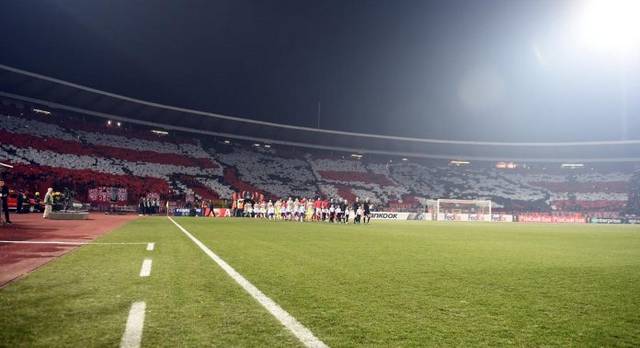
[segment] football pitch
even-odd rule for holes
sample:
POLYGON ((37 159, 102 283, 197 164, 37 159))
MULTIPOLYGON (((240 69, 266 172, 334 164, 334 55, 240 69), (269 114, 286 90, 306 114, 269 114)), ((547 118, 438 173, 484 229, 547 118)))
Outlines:
MULTIPOLYGON (((580 225, 410 222, 348 225, 278 222, 231 219, 175 218, 176 222, 329 347, 372 346, 388 347, 425 346, 640 346, 640 228, 632 225, 580 225)), ((142 347, 168 346, 268 347, 303 346, 302 342, 167 217, 140 218, 42 267, 0 290, 0 346, 12 347, 55 346, 120 346, 133 303, 145 302, 141 331, 142 347), (147 258, 149 276, 141 276, 147 258)))

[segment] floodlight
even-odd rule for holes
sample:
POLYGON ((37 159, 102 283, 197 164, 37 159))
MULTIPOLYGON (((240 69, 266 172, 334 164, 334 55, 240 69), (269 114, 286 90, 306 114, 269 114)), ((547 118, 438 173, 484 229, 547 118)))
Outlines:
POLYGON ((47 115, 51 115, 51 112, 50 112, 46 110, 35 108, 31 109, 36 113, 47 115))
POLYGON ((588 0, 583 3, 581 10, 579 10, 575 28, 582 44, 593 48, 622 53, 629 53, 634 50, 637 50, 640 45, 640 20, 637 19, 640 12, 640 0, 588 0))

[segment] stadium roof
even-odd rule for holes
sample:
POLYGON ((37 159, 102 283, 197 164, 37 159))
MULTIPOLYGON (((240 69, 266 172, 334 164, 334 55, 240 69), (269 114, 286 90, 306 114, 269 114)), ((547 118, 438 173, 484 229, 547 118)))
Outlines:
POLYGON ((640 162, 640 140, 623 140, 576 142, 496 142, 416 138, 348 132, 274 123, 229 116, 149 102, 99 90, 3 65, 0 65, 0 96, 45 106, 58 110, 172 130, 237 139, 320 149, 408 157, 497 161, 556 162, 640 162))

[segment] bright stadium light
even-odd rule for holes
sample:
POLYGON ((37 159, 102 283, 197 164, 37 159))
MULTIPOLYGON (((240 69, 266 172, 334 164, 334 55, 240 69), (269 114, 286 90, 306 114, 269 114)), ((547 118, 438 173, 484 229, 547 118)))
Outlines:
POLYGON ((564 168, 568 168, 572 169, 585 167, 584 166, 584 164, 580 163, 564 163, 560 165, 562 166, 560 167, 564 168))
POLYGON ((640 45, 640 20, 637 19, 640 12, 640 0, 586 0, 579 11, 576 23, 576 30, 581 43, 591 48, 622 53, 628 53, 637 49, 640 45))
POLYGON ((463 160, 452 160, 448 162, 450 163, 448 164, 456 166, 462 166, 469 165, 470 163, 469 161, 463 160))
POLYGON ((49 116, 47 115, 51 115, 51 112, 41 109, 35 108, 31 109, 36 113, 43 114, 49 116))

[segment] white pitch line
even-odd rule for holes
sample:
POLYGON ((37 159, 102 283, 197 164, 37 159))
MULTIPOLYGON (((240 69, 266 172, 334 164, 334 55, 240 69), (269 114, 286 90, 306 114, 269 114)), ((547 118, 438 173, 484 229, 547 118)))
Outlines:
POLYGON ((120 347, 123 348, 136 348, 140 347, 142 337, 145 315, 146 303, 142 301, 133 303, 129 312, 125 330, 121 340, 120 347))
POLYGON ((152 259, 148 259, 148 258, 143 261, 142 266, 140 272, 140 277, 146 277, 150 276, 151 272, 152 264, 152 259))
POLYGON ((20 241, 4 240, 0 240, 0 243, 11 244, 49 244, 72 245, 129 245, 139 245, 150 244, 146 242, 116 242, 112 243, 102 242, 82 242, 60 241, 20 241))
POLYGON ((148 243, 147 246, 146 250, 149 251, 153 251, 155 246, 155 243, 148 243))
POLYGON ((167 217, 189 238, 206 254, 215 262, 234 280, 248 293, 257 301, 283 325, 299 339, 304 346, 311 348, 329 348, 326 344, 319 339, 308 329, 271 299, 267 296, 240 274, 221 258, 205 245, 170 217, 167 217))

